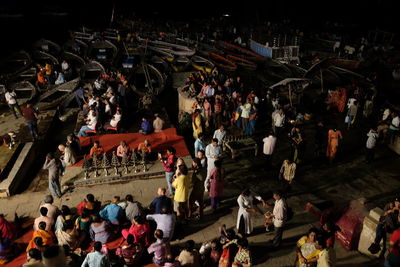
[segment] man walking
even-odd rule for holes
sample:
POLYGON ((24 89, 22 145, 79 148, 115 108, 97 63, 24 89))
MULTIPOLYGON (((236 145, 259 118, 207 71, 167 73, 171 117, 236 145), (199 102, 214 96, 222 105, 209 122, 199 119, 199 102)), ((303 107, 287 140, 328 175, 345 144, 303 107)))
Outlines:
POLYGON ((284 127, 285 121, 285 116, 284 112, 282 108, 280 108, 278 112, 273 115, 273 126, 275 134, 276 137, 280 137, 279 136, 282 131, 284 127))
POLYGON ((270 167, 271 165, 272 154, 273 154, 276 142, 276 138, 273 134, 272 132, 271 132, 266 135, 268 136, 263 139, 264 144, 263 147, 263 153, 265 157, 266 161, 266 167, 270 167))
POLYGON ((208 178, 211 172, 211 170, 215 168, 214 162, 219 159, 222 155, 222 150, 218 143, 219 140, 217 138, 213 138, 211 144, 207 145, 206 149, 207 167, 207 178, 208 178))
POLYGON ((274 197, 275 201, 273 212, 269 217, 273 221, 274 229, 274 237, 272 241, 272 246, 276 248, 277 248, 281 245, 283 232, 283 228, 286 222, 287 216, 287 206, 285 201, 282 197, 282 193, 278 191, 273 194, 273 199, 274 197))
POLYGON ((62 194, 61 193, 61 187, 59 179, 60 168, 61 164, 58 159, 56 159, 51 153, 47 153, 46 160, 44 164, 43 169, 48 169, 49 171, 49 177, 48 175, 49 183, 49 189, 53 197, 61 198, 62 194))
POLYGON ((224 141, 226 136, 226 132, 224 126, 222 125, 220 125, 219 129, 215 130, 213 137, 214 138, 218 139, 218 145, 221 146, 223 145, 223 141, 224 141))
POLYGON ((159 158, 164 167, 165 171, 165 175, 169 191, 170 195, 174 195, 174 190, 172 186, 173 178, 175 170, 175 165, 176 159, 175 155, 176 151, 173 147, 168 147, 167 150, 167 157, 166 159, 161 157, 161 154, 159 154, 159 158))
POLYGON ((31 104, 27 103, 26 108, 25 107, 23 116, 24 116, 26 123, 29 129, 29 130, 34 142, 38 137, 38 131, 37 124, 38 116, 37 111, 33 108, 31 104))
POLYGON ((378 137, 377 127, 375 126, 371 128, 367 135, 368 137, 366 144, 366 163, 371 163, 374 157, 376 144, 378 137))
POLYGON ((17 110, 22 117, 23 115, 23 114, 19 106, 17 101, 17 97, 15 91, 11 90, 12 89, 7 89, 7 93, 6 91, 5 96, 6 101, 14 115, 17 120, 18 118, 17 114, 15 110, 16 108, 17 110))
POLYGON ((206 147, 206 146, 203 139, 203 133, 199 133, 198 136, 198 137, 195 142, 194 145, 195 153, 196 158, 198 153, 198 152, 202 150, 205 151, 206 147))

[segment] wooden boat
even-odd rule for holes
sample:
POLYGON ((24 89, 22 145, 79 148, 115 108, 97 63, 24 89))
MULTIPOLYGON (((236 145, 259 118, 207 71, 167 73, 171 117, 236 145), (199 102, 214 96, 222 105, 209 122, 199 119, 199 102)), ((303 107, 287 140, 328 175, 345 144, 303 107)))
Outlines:
POLYGON ((20 51, 12 54, 4 60, 3 59, 0 63, 0 72, 3 77, 7 78, 11 78, 28 69, 32 64, 32 59, 30 55, 26 52, 22 50, 20 51))
POLYGON ((157 47, 164 51, 176 56, 193 56, 195 53, 197 51, 186 46, 175 44, 170 43, 156 40, 157 41, 152 41, 141 39, 141 41, 157 47))
POLYGON ((210 61, 202 57, 194 55, 191 59, 191 63, 193 67, 194 68, 198 70, 204 71, 208 73, 210 73, 214 67, 214 64, 210 61))
POLYGON ((47 63, 49 63, 53 65, 58 65, 60 64, 58 59, 54 56, 48 53, 41 51, 37 50, 32 53, 32 57, 36 63, 38 63, 42 65, 43 66, 47 63))
POLYGON ((13 83, 9 84, 9 88, 10 88, 16 92, 18 103, 19 105, 23 105, 31 101, 37 96, 38 92, 37 88, 30 82, 28 81, 21 81, 13 83))
POLYGON ((148 94, 153 95, 157 95, 164 89, 165 85, 165 80, 163 74, 153 66, 149 64, 143 63, 138 66, 134 68, 128 78, 128 82, 133 90, 135 92, 141 96, 148 94))
POLYGON ((226 58, 232 61, 239 66, 246 69, 251 70, 256 70, 257 68, 257 64, 255 64, 255 63, 245 59, 244 58, 228 54, 226 58))
POLYGON ((107 40, 95 40, 90 43, 88 51, 88 58, 92 59, 93 60, 97 60, 103 62, 107 62, 111 63, 115 58, 117 56, 118 50, 116 46, 111 42, 107 40))
POLYGON ((33 48, 35 50, 41 51, 52 55, 54 56, 58 56, 59 55, 61 51, 61 47, 59 45, 52 41, 45 39, 40 39, 34 43, 33 48))
POLYGON ((173 54, 167 51, 166 51, 154 46, 142 45, 141 46, 142 50, 143 48, 144 54, 147 54, 147 49, 152 51, 154 52, 163 59, 167 61, 168 62, 172 62, 174 59, 175 58, 173 54))
POLYGON ((70 93, 57 107, 57 113, 59 120, 64 122, 68 120, 69 118, 78 113, 79 113, 80 109, 79 105, 75 99, 75 93, 70 93))
POLYGON ((124 45, 123 48, 120 48, 116 57, 113 63, 113 66, 116 66, 119 70, 120 68, 127 69, 131 69, 135 67, 140 61, 141 49, 137 47, 130 47, 131 49, 127 48, 123 42, 124 45))
POLYGON ((356 60, 341 59, 337 58, 332 61, 333 64, 341 68, 352 70, 356 70, 356 69, 360 68, 361 64, 361 62, 356 60))
POLYGON ((77 87, 78 86, 80 81, 80 77, 78 77, 78 78, 57 86, 47 91, 40 96, 38 102, 36 106, 41 110, 46 110, 55 108, 62 102, 69 97, 70 94, 73 94, 73 92, 77 87))
POLYGON ((151 64, 157 68, 160 72, 164 73, 169 71, 169 66, 167 62, 162 58, 158 56, 154 55, 155 56, 152 56, 150 60, 151 64))
POLYGON ((80 73, 81 78, 85 80, 94 80, 98 78, 101 74, 105 72, 105 69, 102 64, 96 61, 92 60, 93 61, 90 61, 83 66, 80 73))
POLYGON ((88 50, 88 45, 84 42, 78 39, 73 39, 66 42, 65 42, 63 46, 63 50, 64 52, 68 52, 79 56, 84 59, 86 58, 88 50))
POLYGON ((73 53, 68 52, 64 52, 60 55, 62 59, 67 61, 72 68, 78 73, 80 72, 80 71, 86 63, 86 61, 78 55, 73 53))
POLYGON ((213 61, 215 65, 223 70, 228 71, 234 71, 237 69, 237 65, 233 62, 218 54, 211 52, 209 52, 209 56, 212 61, 213 61))
POLYGON ((171 62, 172 69, 176 72, 182 72, 186 70, 190 65, 190 60, 185 56, 179 56, 175 58, 174 61, 171 62))
POLYGON ((262 60, 266 59, 262 56, 252 51, 238 46, 224 41, 218 41, 217 44, 217 46, 228 52, 229 54, 238 55, 236 54, 243 55, 247 58, 245 59, 250 59, 254 61, 258 60, 262 60))

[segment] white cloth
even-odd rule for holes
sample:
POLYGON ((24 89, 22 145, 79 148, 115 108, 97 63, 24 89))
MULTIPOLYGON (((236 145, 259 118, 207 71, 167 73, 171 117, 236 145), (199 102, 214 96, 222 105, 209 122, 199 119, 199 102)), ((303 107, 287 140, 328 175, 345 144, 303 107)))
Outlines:
POLYGON ((263 140, 264 144, 263 149, 263 153, 266 155, 272 155, 275 147, 276 141, 276 137, 272 135, 268 135, 270 136, 264 138, 263 140))
POLYGON ((116 127, 119 121, 114 118, 115 119, 111 119, 110 122, 110 126, 112 127, 116 127))
POLYGON ((399 130, 400 122, 399 116, 396 116, 396 117, 392 119, 391 126, 390 124, 389 129, 394 130, 399 130))
POLYGON ((355 98, 349 98, 347 104, 347 108, 349 109, 351 105, 353 105, 356 100, 355 98))
POLYGON ((161 118, 157 117, 153 122, 153 126, 154 132, 161 132, 164 125, 164 121, 161 118))
POLYGON ((97 118, 95 117, 90 117, 87 126, 93 130, 95 130, 97 122, 97 118))
POLYGON ((283 227, 285 223, 286 220, 287 208, 285 201, 281 198, 280 200, 276 200, 275 203, 273 211, 274 218, 273 219, 273 223, 275 227, 283 227))
MULTIPOLYGON (((253 195, 247 196, 245 196, 241 194, 237 199, 238 205, 239 205, 236 228, 239 230, 241 217, 243 216, 244 222, 244 229, 246 234, 250 234, 253 230, 252 214, 252 213, 247 212, 246 209, 252 209, 253 207, 253 200, 254 196, 253 195)), ((260 198, 261 199, 258 195, 256 198, 260 198)))
POLYGON ((114 114, 114 117, 116 121, 120 121, 122 116, 121 114, 114 114))
POLYGON ((241 106, 242 113, 241 111, 241 117, 244 118, 249 118, 250 111, 251 109, 251 104, 247 103, 241 106))
POLYGON ((209 177, 211 170, 215 168, 214 162, 218 159, 217 158, 221 156, 222 155, 222 151, 221 147, 217 145, 217 146, 214 147, 212 144, 208 144, 206 148, 206 155, 205 155, 207 159, 207 178, 209 177))
POLYGON ((280 114, 278 111, 274 116, 273 119, 275 128, 276 127, 282 127, 284 126, 285 116, 284 114, 280 114))
POLYGON ((368 149, 372 149, 375 148, 377 139, 378 139, 378 133, 374 131, 370 130, 367 135, 368 137, 366 144, 366 146, 368 149))
POLYGON ((219 130, 221 129, 216 129, 218 130, 215 130, 213 137, 213 138, 217 138, 218 140, 218 145, 222 145, 222 143, 226 136, 226 132, 225 130, 223 131, 219 130))
POLYGON ((385 109, 383 113, 382 119, 384 122, 387 118, 388 120, 388 118, 390 114, 390 109, 385 109))
POLYGON ((8 104, 11 105, 12 105, 17 103, 16 98, 16 93, 14 92, 6 92, 5 94, 5 98, 8 104))

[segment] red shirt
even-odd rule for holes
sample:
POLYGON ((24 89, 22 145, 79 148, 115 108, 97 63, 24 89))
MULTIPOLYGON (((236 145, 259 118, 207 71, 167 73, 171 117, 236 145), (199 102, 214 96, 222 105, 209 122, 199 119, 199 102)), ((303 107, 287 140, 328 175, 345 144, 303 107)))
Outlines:
POLYGON ((394 245, 390 250, 391 253, 397 256, 400 256, 400 229, 398 229, 394 231, 390 238, 390 241, 394 243, 394 245))
POLYGON ((168 156, 167 160, 163 159, 162 162, 162 163, 164 166, 165 172, 174 172, 175 162, 175 155, 172 154, 168 156))
POLYGON ((27 108, 25 108, 23 112, 23 117, 24 115, 25 120, 30 121, 35 121, 37 120, 36 115, 35 117, 36 111, 31 107, 27 108))

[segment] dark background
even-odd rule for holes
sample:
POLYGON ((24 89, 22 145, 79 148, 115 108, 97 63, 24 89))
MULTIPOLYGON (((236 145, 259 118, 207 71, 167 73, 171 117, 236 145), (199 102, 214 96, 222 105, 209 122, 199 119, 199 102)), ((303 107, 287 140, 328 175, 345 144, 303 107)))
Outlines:
POLYGON ((47 1, 0 0, 0 29, 2 44, 1 55, 9 53, 9 51, 24 47, 36 40, 42 38, 48 38, 54 40, 67 37, 66 30, 76 29, 82 25, 92 28, 101 28, 109 26, 113 7, 115 5, 115 17, 131 17, 146 19, 185 21, 191 21, 198 18, 219 18, 225 13, 231 14, 229 20, 236 24, 245 23, 250 23, 255 26, 259 25, 262 21, 277 21, 288 18, 302 29, 309 29, 321 27, 327 21, 335 21, 369 30, 378 29, 397 32, 400 21, 397 8, 394 0, 378 0, 362 1, 358 0, 318 1, 294 1, 290 0, 264 1, 190 1, 165 1, 161 2, 145 0, 139 1, 87 1, 83 0, 47 1))

